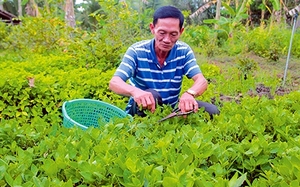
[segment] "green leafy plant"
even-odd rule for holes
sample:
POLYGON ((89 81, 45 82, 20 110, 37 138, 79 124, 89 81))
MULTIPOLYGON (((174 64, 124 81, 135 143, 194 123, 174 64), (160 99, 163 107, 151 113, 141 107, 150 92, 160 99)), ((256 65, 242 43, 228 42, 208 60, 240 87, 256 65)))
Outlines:
POLYGON ((64 22, 58 18, 31 17, 27 17, 22 20, 22 24, 11 27, 5 38, 2 44, 3 48, 12 50, 16 51, 23 50, 23 51, 28 50, 28 52, 42 53, 47 52, 58 49, 66 45, 70 39, 70 35, 72 31, 70 28, 66 27, 64 22), (16 40, 16 38, 22 38, 22 40, 16 40))
POLYGON ((258 65, 258 63, 252 59, 245 57, 241 57, 237 59, 237 67, 240 72, 241 78, 245 80, 249 78, 249 76, 253 76, 251 75, 253 74, 256 69, 257 71, 258 65))
MULTIPOLYGON (((130 18, 126 8, 114 7, 113 13, 119 12, 120 14, 108 15, 111 1, 102 4, 108 19, 103 21, 102 30, 94 32, 84 32, 79 29, 72 30, 72 38, 58 19, 42 25, 44 18, 36 18, 42 22, 37 23, 33 18, 24 19, 24 25, 19 27, 21 36, 36 36, 35 40, 12 41, 17 34, 17 28, 5 27, 0 33, 7 37, 7 31, 13 29, 8 37, 0 38, 1 42, 0 67, 0 186, 156 186, 299 186, 299 154, 300 94, 298 90, 280 96, 276 95, 272 98, 247 93, 259 83, 263 82, 272 89, 278 86, 278 80, 270 73, 256 68, 256 62, 246 57, 237 58, 240 68, 226 64, 228 58, 224 58, 222 63, 205 63, 199 64, 204 74, 209 80, 209 85, 205 93, 196 99, 210 101, 214 98, 222 113, 212 118, 200 108, 198 113, 193 113, 185 117, 176 117, 158 124, 158 120, 169 114, 173 110, 169 105, 159 106, 154 113, 147 111, 147 117, 140 117, 117 119, 97 128, 90 127, 85 131, 76 126, 69 128, 63 127, 61 108, 64 101, 80 98, 98 99, 125 109, 128 98, 112 93, 108 88, 108 83, 114 72, 118 59, 126 45, 140 37, 125 39, 130 35, 120 36, 120 30, 116 30, 113 40, 109 36, 113 31, 113 27, 105 25, 111 22, 126 27, 122 20, 130 18), (238 73, 247 73, 247 79, 241 81, 238 73), (44 33, 50 31, 45 36, 40 33, 34 33, 35 28, 40 28, 44 33), (224 95, 235 99, 225 101, 221 99, 224 95), (125 17, 115 21, 116 15, 125 17), (29 47, 24 48, 26 41, 29 47), (255 76, 248 76, 255 72, 255 76), (112 46, 107 44, 117 44, 112 46)), ((260 35, 265 40, 276 38, 274 34, 265 37, 267 30, 252 30, 247 36, 245 31, 239 36, 246 36, 241 45, 256 52, 263 48, 265 54, 269 41, 258 43, 260 35)), ((197 27, 185 36, 194 45, 206 45, 210 42, 220 48, 218 52, 222 51, 221 46, 231 46, 215 42, 209 36, 211 32, 197 27)), ((185 92, 194 82, 185 78, 181 90, 185 92)), ((276 44, 274 48, 285 51, 285 47, 276 44)), ((281 35, 284 44, 286 36, 281 35)))
POLYGON ((221 16, 219 20, 211 19, 204 20, 204 23, 211 24, 216 24, 218 27, 219 33, 226 33, 222 38, 223 40, 227 40, 229 38, 233 37, 234 33, 233 35, 234 28, 235 29, 241 26, 242 21, 248 17, 248 14, 246 14, 246 5, 247 1, 245 0, 243 0, 243 1, 239 7, 235 8, 232 7, 226 3, 222 3, 222 5, 225 9, 223 12, 224 16, 221 16))

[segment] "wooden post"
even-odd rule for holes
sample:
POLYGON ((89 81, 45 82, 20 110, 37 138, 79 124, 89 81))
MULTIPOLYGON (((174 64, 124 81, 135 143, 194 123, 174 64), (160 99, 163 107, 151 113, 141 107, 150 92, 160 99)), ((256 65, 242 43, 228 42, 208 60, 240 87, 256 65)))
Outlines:
MULTIPOLYGON (((221 4, 221 0, 217 0, 216 13, 215 19, 218 20, 220 19, 220 12, 221 4)), ((218 24, 215 24, 215 29, 218 29, 218 24)))
POLYGON ((73 27, 71 28, 75 28, 76 24, 75 20, 75 16, 74 9, 73 0, 66 0, 65 9, 65 20, 68 26, 73 27))
POLYGON ((22 15, 22 0, 18 0, 18 16, 21 17, 22 15))

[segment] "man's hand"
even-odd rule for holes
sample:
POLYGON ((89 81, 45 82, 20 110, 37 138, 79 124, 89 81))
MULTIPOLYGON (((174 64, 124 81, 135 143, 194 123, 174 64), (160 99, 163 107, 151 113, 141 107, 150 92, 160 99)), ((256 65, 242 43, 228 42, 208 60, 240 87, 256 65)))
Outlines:
POLYGON ((132 94, 134 100, 137 104, 138 106, 144 108, 142 109, 147 109, 151 111, 153 113, 155 110, 155 101, 153 96, 152 93, 146 91, 140 90, 136 90, 133 95, 132 94))
POLYGON ((110 89, 116 93, 121 95, 128 96, 132 96, 134 100, 137 104, 138 106, 144 108, 142 109, 147 109, 151 111, 152 113, 156 110, 155 109, 156 104, 153 96, 152 93, 145 91, 128 84, 121 79, 120 77, 116 76, 115 76, 110 80, 109 87, 110 89))
POLYGON ((198 104, 193 96, 185 92, 181 97, 179 100, 179 106, 178 106, 181 110, 183 112, 188 112, 192 110, 195 112, 199 111, 198 110, 198 104))

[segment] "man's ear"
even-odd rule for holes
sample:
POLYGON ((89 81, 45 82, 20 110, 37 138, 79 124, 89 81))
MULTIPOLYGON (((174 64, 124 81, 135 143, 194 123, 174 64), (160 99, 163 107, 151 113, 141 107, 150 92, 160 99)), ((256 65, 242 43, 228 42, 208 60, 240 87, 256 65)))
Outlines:
POLYGON ((151 31, 152 34, 154 34, 154 29, 155 27, 153 23, 150 23, 149 27, 151 31))
POLYGON ((180 31, 180 34, 182 34, 184 30, 184 27, 182 27, 180 31))

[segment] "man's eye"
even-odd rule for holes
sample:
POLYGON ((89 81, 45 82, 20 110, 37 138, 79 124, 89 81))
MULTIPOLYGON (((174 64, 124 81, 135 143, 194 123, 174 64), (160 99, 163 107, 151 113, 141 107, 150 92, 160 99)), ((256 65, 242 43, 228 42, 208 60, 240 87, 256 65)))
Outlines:
POLYGON ((176 37, 177 35, 177 33, 172 33, 171 36, 176 37))

